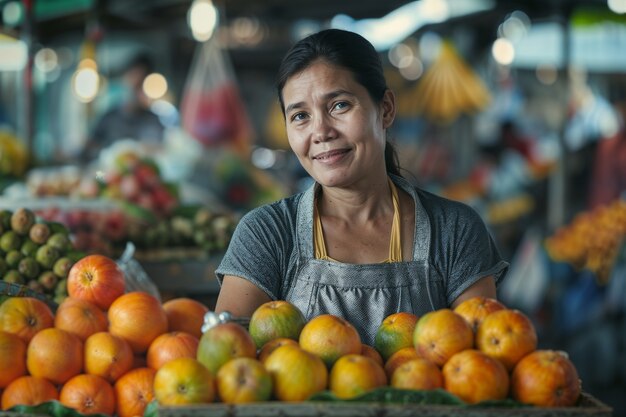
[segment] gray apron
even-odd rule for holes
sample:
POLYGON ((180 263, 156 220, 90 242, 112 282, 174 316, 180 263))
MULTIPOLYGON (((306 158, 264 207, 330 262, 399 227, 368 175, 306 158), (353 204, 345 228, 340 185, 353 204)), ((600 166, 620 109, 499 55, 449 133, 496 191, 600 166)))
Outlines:
POLYGON ((395 180, 396 185, 411 195, 415 202, 415 226, 413 260, 404 262, 367 264, 349 264, 315 259, 313 241, 313 206, 315 191, 313 186, 308 190, 300 201, 298 209, 296 242, 298 258, 298 272, 293 280, 285 284, 282 290, 283 297, 300 308, 308 320, 322 314, 331 314, 343 317, 356 327, 364 343, 373 345, 376 332, 380 324, 388 315, 399 312, 410 312, 419 316, 436 309, 447 307, 443 279, 439 274, 430 273, 429 260, 429 251, 431 231, 429 219, 413 187, 405 181, 395 180))

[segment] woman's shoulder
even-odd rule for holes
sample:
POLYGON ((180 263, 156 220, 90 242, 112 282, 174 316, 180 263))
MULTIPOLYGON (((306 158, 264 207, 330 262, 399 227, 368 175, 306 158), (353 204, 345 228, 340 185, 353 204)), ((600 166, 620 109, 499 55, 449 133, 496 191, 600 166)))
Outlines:
POLYGON ((409 187, 414 192, 413 196, 423 208, 433 222, 438 223, 455 223, 461 221, 469 221, 473 222, 482 220, 474 208, 463 202, 447 198, 430 191, 426 190, 403 179, 404 187, 409 187))
POLYGON ((299 202, 302 197, 302 193, 298 193, 274 202, 265 204, 255 208, 246 213, 241 219, 240 223, 246 224, 267 225, 274 224, 278 226, 284 226, 296 224, 297 211, 299 202))

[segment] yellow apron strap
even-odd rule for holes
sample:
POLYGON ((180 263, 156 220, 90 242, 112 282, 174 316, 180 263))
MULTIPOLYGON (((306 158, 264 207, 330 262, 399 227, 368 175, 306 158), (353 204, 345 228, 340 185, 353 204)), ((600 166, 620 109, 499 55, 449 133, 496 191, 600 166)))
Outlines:
MULTIPOLYGON (((388 259, 382 262, 385 263, 402 262, 402 246, 401 233, 400 212, 398 192, 395 185, 391 179, 388 179, 392 193, 392 199, 394 210, 392 224, 388 259)), ((313 215, 314 219, 313 231, 315 259, 335 261, 328 256, 323 235, 323 230, 320 217, 317 208, 317 202, 315 199, 314 204, 314 211, 313 215)))
POLYGON ((314 211, 313 215, 314 221, 313 235, 314 239, 314 245, 315 259, 329 260, 326 249, 321 221, 317 208, 317 198, 314 201, 314 211))
POLYGON ((391 231, 389 253, 387 263, 401 262, 403 261, 402 252, 401 227, 399 200, 397 189, 391 178, 389 182, 392 193, 392 200, 394 208, 394 212, 391 231))

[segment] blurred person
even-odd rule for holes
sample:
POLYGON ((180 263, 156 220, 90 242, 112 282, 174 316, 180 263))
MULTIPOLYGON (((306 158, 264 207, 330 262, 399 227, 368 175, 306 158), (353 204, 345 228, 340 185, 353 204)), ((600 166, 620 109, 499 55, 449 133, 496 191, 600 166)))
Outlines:
POLYGON ((164 126, 157 115, 150 110, 150 100, 143 91, 143 83, 146 76, 153 72, 153 63, 148 55, 141 53, 133 57, 124 68, 121 76, 121 80, 124 86, 124 97, 121 103, 109 110, 98 120, 86 145, 83 154, 83 159, 90 160, 95 158, 101 150, 109 146, 119 139, 132 139, 147 145, 157 146, 162 144, 164 133, 164 126))

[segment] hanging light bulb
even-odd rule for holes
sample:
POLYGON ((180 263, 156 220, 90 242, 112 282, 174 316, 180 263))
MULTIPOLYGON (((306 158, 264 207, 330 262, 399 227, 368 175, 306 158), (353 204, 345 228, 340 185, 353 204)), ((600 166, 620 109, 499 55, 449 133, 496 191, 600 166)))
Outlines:
POLYGON ((218 12, 211 0, 194 0, 188 12, 188 23, 195 40, 202 42, 210 39, 217 25, 218 17, 218 12))

